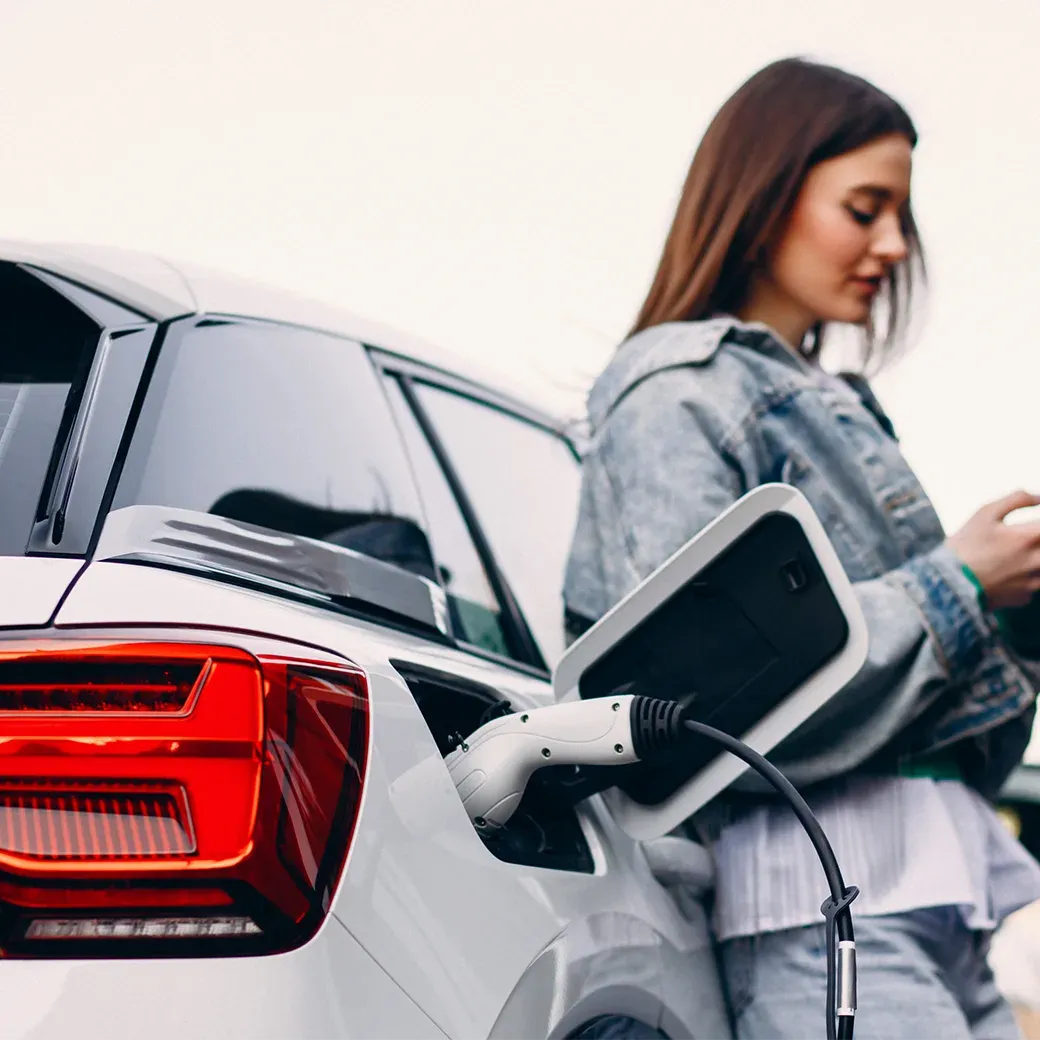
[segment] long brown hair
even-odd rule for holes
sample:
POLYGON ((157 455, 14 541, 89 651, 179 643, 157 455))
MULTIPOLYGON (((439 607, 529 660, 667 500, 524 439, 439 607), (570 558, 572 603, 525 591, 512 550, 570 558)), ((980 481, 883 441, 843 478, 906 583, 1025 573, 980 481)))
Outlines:
MULTIPOLYGON (((902 106, 868 81, 839 69, 793 57, 770 64, 751 77, 724 104, 711 123, 694 155, 651 288, 630 334, 664 322, 700 319, 736 311, 744 302, 754 274, 782 232, 810 168, 894 132, 906 136, 913 147, 918 142, 915 126, 902 106)), ((892 269, 878 303, 885 318, 883 335, 873 318, 867 329, 863 363, 879 360, 899 338, 905 326, 914 273, 924 273, 920 236, 908 201, 900 217, 909 258, 892 269)), ((823 329, 817 328, 810 341, 800 346, 810 358, 819 354, 823 329)))

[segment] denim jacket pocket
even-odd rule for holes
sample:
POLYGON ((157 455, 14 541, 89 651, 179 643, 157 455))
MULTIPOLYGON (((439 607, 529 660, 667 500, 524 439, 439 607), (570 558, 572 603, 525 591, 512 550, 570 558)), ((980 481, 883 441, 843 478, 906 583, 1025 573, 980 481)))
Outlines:
POLYGON ((881 560, 876 550, 854 531, 847 521, 845 511, 826 479, 805 456, 795 450, 790 450, 781 470, 781 481, 794 487, 804 495, 821 521, 850 580, 854 582, 877 577, 883 570, 881 560))

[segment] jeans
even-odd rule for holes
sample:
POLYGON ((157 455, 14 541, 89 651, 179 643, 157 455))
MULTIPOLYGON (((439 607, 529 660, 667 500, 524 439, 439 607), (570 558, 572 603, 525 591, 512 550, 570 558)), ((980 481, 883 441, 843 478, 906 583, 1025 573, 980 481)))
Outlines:
MULTIPOLYGON (((1009 1005, 999 993, 986 959, 988 938, 967 929, 956 909, 943 907, 884 917, 854 917, 858 976, 858 1008, 855 1020, 855 1037, 860 1040, 1018 1040, 1022 1038, 1009 1005)), ((727 941, 721 945, 721 960, 737 1037, 741 1040, 825 1037, 826 961, 825 934, 823 924, 727 941)))

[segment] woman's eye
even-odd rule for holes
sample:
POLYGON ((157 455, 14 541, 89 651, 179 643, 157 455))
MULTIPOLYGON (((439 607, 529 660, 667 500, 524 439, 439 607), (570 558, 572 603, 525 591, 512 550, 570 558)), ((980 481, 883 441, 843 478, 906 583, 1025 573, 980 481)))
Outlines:
POLYGON ((877 213, 862 210, 850 205, 846 207, 852 219, 862 226, 868 226, 876 219, 877 213))

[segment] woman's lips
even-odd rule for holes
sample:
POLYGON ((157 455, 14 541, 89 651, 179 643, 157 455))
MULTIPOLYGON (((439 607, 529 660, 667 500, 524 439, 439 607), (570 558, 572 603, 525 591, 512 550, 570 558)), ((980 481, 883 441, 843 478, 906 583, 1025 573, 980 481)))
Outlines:
POLYGON ((865 293, 871 295, 875 294, 881 287, 882 280, 879 275, 878 277, 852 277, 851 282, 856 288, 865 293))

